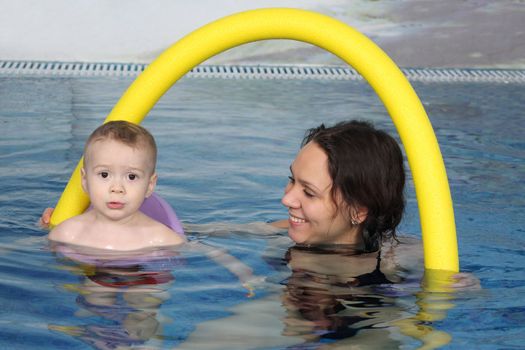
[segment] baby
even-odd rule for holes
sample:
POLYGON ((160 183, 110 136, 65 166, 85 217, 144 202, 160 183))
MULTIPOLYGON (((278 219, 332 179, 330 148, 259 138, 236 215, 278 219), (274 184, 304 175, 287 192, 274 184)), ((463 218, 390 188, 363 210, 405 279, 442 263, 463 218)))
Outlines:
POLYGON ((93 132, 88 139, 84 148, 84 162, 81 171, 83 190, 89 195, 92 208, 84 213, 69 219, 56 226, 49 234, 48 238, 53 241, 93 248, 127 251, 150 247, 178 245, 186 241, 183 235, 175 232, 168 227, 144 214, 139 209, 146 198, 152 194, 157 183, 156 165, 157 149, 153 136, 141 126, 123 121, 113 121, 102 125, 93 132))

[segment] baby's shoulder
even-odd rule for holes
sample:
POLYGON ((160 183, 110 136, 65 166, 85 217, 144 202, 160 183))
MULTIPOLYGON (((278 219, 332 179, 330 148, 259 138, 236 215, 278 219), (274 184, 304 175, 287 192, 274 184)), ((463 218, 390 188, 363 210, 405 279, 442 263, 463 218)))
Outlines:
POLYGON ((150 239, 154 245, 177 245, 186 242, 186 240, 184 236, 176 232, 167 226, 157 221, 153 220, 153 222, 149 225, 148 234, 150 239))
POLYGON ((54 241, 70 243, 74 242, 79 232, 82 232, 85 226, 85 221, 81 215, 80 216, 76 216, 66 220, 61 223, 53 228, 50 232, 48 236, 49 239, 54 241))

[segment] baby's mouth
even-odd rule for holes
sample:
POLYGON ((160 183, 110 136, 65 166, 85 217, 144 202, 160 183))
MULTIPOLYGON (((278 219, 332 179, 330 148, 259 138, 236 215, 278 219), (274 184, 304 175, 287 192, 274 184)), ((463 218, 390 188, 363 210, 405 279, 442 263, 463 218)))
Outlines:
POLYGON ((120 202, 108 202, 107 205, 108 208, 111 209, 122 209, 124 207, 124 203, 120 202))

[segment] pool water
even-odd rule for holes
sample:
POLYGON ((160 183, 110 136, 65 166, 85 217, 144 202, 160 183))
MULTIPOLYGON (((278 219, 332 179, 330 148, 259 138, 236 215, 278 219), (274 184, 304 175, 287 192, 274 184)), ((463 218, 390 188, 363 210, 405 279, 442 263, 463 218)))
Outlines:
MULTIPOLYGON (((100 124, 132 80, 124 77, 5 77, 0 77, 0 310, 0 348, 99 349, 133 348, 230 349, 317 349, 322 347, 359 345, 363 348, 448 348, 509 349, 522 347, 525 340, 525 236, 524 232, 525 132, 525 84, 446 83, 413 83, 434 126, 445 161, 454 202, 462 271, 471 272, 480 279, 483 290, 432 294, 421 290, 418 277, 408 277, 402 285, 345 289, 331 282, 330 274, 303 269, 291 262, 311 259, 336 266, 346 261, 343 255, 291 250, 284 233, 267 231, 262 224, 248 224, 285 218, 286 211, 279 202, 291 164, 306 128, 348 119, 366 119, 395 135, 393 124, 373 91, 364 82, 313 80, 240 80, 183 78, 161 100, 142 124, 155 135, 159 148, 157 191, 174 207, 187 229, 191 245, 158 262, 97 270, 88 265, 76 264, 53 252, 36 222, 45 207, 54 206, 81 154, 86 136, 100 124), (235 275, 193 246, 201 245, 226 252, 251 268, 260 279, 252 295, 235 275)), ((406 215, 400 232, 413 237, 421 237, 413 184, 409 175, 406 215)))

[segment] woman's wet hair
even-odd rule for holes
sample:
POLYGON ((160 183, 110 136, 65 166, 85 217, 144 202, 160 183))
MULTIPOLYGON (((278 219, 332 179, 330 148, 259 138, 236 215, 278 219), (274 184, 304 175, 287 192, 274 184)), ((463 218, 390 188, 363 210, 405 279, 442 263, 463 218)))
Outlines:
POLYGON ((355 218, 356 209, 360 207, 366 208, 368 212, 366 219, 360 224, 362 231, 366 251, 375 251, 379 249, 383 240, 390 237, 396 239, 396 229, 402 218, 405 206, 404 188, 405 182, 405 172, 402 152, 396 140, 386 132, 374 128, 372 124, 362 121, 350 121, 339 123, 331 127, 325 127, 323 123, 319 127, 308 130, 301 146, 313 141, 323 149, 328 158, 328 170, 333 183, 331 194, 335 204, 350 220, 355 218), (342 198, 342 205, 338 198, 342 198))

